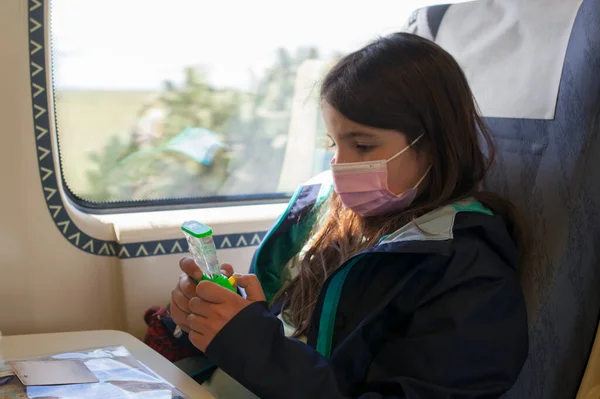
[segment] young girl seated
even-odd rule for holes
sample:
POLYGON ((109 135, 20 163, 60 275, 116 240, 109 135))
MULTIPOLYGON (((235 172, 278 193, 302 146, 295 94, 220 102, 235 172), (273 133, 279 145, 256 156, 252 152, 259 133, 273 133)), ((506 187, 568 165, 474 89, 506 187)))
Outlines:
MULTIPOLYGON (((481 188, 493 156, 493 143, 477 111, 467 80, 456 61, 438 45, 412 34, 398 33, 380 39, 343 58, 325 77, 321 90, 322 114, 335 155, 330 170, 298 189, 287 210, 264 239, 253 260, 250 275, 237 275, 238 285, 246 289, 246 299, 211 282, 193 283, 201 271, 189 257, 179 264, 184 272, 172 294, 171 315, 184 334, 217 368, 204 385, 218 397, 309 398, 495 398, 513 386, 528 353, 527 313, 517 274, 523 234, 511 203, 481 188)), ((231 265, 223 265, 225 272, 231 274, 231 265)))

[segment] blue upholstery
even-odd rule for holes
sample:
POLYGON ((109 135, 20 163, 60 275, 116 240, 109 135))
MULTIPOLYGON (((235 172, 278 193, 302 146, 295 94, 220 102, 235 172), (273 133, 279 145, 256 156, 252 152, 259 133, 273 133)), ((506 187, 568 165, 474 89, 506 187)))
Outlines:
MULTIPOLYGON (((580 7, 571 33, 562 74, 554 120, 498 118, 485 118, 497 142, 498 152, 497 162, 487 183, 487 188, 505 195, 521 209, 534 237, 532 262, 522 267, 522 281, 528 304, 530 327, 530 355, 517 382, 505 398, 550 398, 563 399, 575 397, 584 371, 597 327, 600 307, 600 0, 584 0, 580 7)), ((438 19, 437 26, 430 26, 429 32, 436 34, 445 9, 436 8, 434 20, 438 19)), ((539 12, 544 12, 541 3, 539 12)))

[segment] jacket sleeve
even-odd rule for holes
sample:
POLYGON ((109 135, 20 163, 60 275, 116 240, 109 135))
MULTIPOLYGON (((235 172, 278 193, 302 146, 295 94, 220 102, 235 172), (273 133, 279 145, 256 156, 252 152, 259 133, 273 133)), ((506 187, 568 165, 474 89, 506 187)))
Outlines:
POLYGON ((285 337, 281 321, 269 313, 265 302, 256 302, 245 308, 228 323, 215 337, 206 350, 206 355, 224 371, 261 398, 316 398, 327 397, 332 399, 345 397, 339 392, 333 371, 326 359, 311 347, 297 340, 285 337))

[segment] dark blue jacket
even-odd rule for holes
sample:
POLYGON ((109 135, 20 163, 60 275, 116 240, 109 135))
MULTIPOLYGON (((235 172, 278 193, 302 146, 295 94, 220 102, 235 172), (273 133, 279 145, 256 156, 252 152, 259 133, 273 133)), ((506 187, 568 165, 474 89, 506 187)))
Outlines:
MULTIPOLYGON (((420 230, 410 224, 385 237, 375 246, 349 259, 325 283, 314 312, 307 344, 285 337, 281 323, 265 303, 254 303, 243 310, 222 329, 207 348, 206 357, 261 398, 496 398, 513 385, 529 352, 525 303, 517 277, 517 251, 501 219, 475 201, 465 201, 427 213, 417 220, 420 230)), ((324 175, 297 190, 285 212, 264 239, 253 260, 252 271, 257 274, 268 300, 279 290, 283 266, 302 248, 317 217, 317 209, 330 192, 328 177, 324 175)))

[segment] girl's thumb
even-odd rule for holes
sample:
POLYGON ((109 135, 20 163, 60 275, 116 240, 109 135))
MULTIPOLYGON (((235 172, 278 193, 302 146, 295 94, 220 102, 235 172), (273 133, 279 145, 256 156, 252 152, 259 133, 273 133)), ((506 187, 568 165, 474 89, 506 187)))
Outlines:
POLYGON ((259 301, 265 301, 266 299, 263 291, 259 281, 255 274, 251 274, 245 275, 235 274, 234 276, 237 285, 245 290, 246 294, 246 299, 254 302, 259 301))

